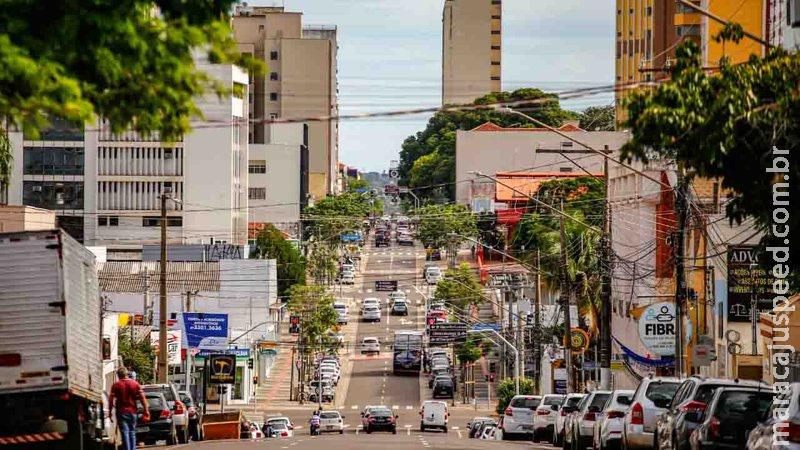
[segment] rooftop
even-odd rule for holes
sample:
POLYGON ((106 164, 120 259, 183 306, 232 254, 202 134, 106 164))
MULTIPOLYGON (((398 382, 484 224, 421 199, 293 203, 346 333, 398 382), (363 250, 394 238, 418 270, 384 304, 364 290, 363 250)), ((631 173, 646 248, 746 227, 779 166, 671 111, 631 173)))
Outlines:
MULTIPOLYGON (((491 122, 486 122, 468 131, 491 132, 549 132, 552 131, 544 127, 528 128, 512 128, 502 127, 491 122)), ((584 130, 570 123, 567 123, 556 129, 560 131, 573 132, 583 132, 584 130)))

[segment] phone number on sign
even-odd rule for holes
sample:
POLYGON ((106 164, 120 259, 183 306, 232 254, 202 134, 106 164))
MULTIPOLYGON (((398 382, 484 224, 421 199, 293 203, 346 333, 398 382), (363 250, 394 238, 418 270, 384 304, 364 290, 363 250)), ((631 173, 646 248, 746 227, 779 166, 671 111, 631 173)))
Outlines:
POLYGON ((219 331, 223 330, 221 325, 212 324, 208 325, 202 324, 193 324, 190 328, 190 330, 202 330, 215 331, 219 331))

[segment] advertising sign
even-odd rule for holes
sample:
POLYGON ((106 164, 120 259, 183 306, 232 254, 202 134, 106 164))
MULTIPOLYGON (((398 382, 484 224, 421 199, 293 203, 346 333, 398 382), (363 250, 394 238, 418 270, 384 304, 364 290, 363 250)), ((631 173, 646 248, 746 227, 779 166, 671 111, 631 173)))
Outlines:
POLYGON ((481 331, 492 330, 499 331, 500 329, 500 325, 498 324, 490 323, 488 324, 479 324, 473 325, 472 330, 477 331, 481 331))
MULTIPOLYGON (((579 328, 571 328, 570 333, 570 342, 573 353, 581 354, 588 349, 589 343, 589 336, 587 332, 579 328)), ((566 342, 564 344, 566 347, 566 342)))
POLYGON ((251 353, 249 348, 232 348, 230 349, 225 349, 224 351, 206 350, 202 350, 195 355, 198 358, 208 358, 213 355, 222 354, 222 353, 234 355, 236 358, 243 359, 249 358, 251 353))
MULTIPOLYGON (((663 356, 670 355, 674 355, 676 326, 676 317, 675 304, 668 302, 660 302, 647 307, 640 318, 638 324, 640 340, 649 352, 663 356)), ((683 327, 687 342, 691 339, 692 330, 691 325, 686 319, 683 327)))
POLYGON ((562 394, 562 395, 567 393, 567 370, 564 368, 557 368, 553 370, 554 392, 556 394, 562 394))
POLYGON ((235 381, 236 355, 232 354, 210 354, 209 371, 209 382, 212 384, 233 384, 235 381))
POLYGON ((755 294, 759 312, 768 312, 772 309, 771 280, 768 273, 762 268, 758 266, 758 258, 756 246, 737 246, 728 248, 727 260, 728 274, 728 309, 727 314, 729 322, 751 322, 751 303, 755 294))
MULTIPOLYGON (((181 365, 181 330, 167 330, 167 342, 168 364, 171 365, 181 365)), ((151 331, 150 337, 152 346, 158 354, 160 346, 159 339, 159 331, 151 331)))
POLYGON ((467 331, 467 327, 465 323, 452 323, 436 323, 429 326, 429 343, 432 345, 442 345, 456 343, 462 343, 466 342, 467 331))
POLYGON ((380 280, 375 282, 375 292, 395 292, 398 288, 398 280, 380 280))
POLYGON ((209 350, 223 350, 227 349, 228 345, 227 339, 228 335, 228 314, 194 313, 182 313, 182 329, 184 330, 186 338, 185 346, 189 348, 195 348, 209 350))

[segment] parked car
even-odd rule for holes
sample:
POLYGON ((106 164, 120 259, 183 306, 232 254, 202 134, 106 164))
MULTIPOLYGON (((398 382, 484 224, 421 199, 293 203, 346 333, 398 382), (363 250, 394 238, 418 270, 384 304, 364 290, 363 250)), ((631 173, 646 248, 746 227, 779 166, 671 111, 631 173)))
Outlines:
POLYGON ((532 435, 533 429, 533 411, 538 407, 542 400, 542 396, 528 395, 515 395, 511 400, 504 412, 501 427, 503 441, 515 436, 528 436, 532 435))
POLYGON ((161 440, 165 440, 167 445, 174 445, 177 441, 177 429, 174 420, 174 413, 163 393, 150 391, 152 392, 145 392, 145 396, 150 414, 150 421, 144 422, 142 418, 143 414, 143 408, 139 404, 138 422, 136 432, 136 436, 137 442, 141 442, 147 445, 152 445, 161 440))
POLYGON ((479 439, 484 440, 496 440, 496 433, 498 429, 498 425, 494 423, 487 423, 481 430, 479 439))
POLYGON ((602 391, 598 390, 590 393, 581 401, 577 410, 572 413, 565 429, 564 448, 571 448, 575 450, 582 450, 591 445, 593 436, 595 422, 597 418, 597 414, 601 412, 604 406, 611 395, 611 391, 602 391))
POLYGON ((414 241, 412 236, 411 234, 406 232, 406 233, 401 232, 398 236, 397 241, 398 245, 414 245, 414 241))
POLYGON ((586 394, 573 393, 571 394, 567 394, 564 401, 559 408, 558 413, 555 417, 554 426, 554 430, 551 442, 553 446, 561 446, 562 444, 565 430, 566 419, 572 412, 576 411, 579 404, 586 394))
POLYGON ((279 436, 284 437, 293 437, 294 426, 289 417, 281 416, 267 417, 264 423, 269 425, 273 428, 273 432, 279 436))
POLYGON ((188 433, 189 417, 188 410, 180 399, 177 390, 173 384, 151 384, 142 386, 144 393, 161 393, 166 400, 173 414, 173 419, 177 435, 178 443, 186 443, 188 440, 188 433))
POLYGON ((355 283, 355 274, 351 272, 346 272, 341 274, 340 278, 340 282, 341 284, 354 285, 355 283))
POLYGON ((593 441, 592 448, 601 450, 612 449, 619 449, 620 447, 622 432, 622 420, 632 401, 634 391, 630 390, 615 390, 609 398, 601 412, 597 414, 593 435, 593 441))
POLYGON ((340 434, 344 434, 344 424, 343 422, 344 416, 341 415, 339 411, 322 411, 320 414, 320 432, 337 432, 340 434))
POLYGON ((532 437, 533 441, 542 440, 544 435, 550 437, 553 432, 555 422, 555 418, 558 414, 559 407, 563 403, 565 396, 557 394, 548 394, 543 397, 542 401, 537 407, 533 416, 533 426, 532 437))
POLYGON ((473 417, 467 424, 468 434, 468 438, 480 438, 479 430, 487 423, 496 424, 496 422, 493 418, 489 417, 473 417))
POLYGON ((800 450, 800 382, 794 382, 774 396, 772 405, 763 416, 759 418, 759 422, 749 434, 746 446, 747 450, 775 450, 775 444, 779 439, 783 441, 780 446, 786 450, 800 450), (778 411, 778 407, 785 411, 784 421, 780 417, 776 418, 774 413, 778 411), (776 431, 775 425, 782 422, 784 426, 778 426, 776 431))
MULTIPOLYGON (((682 382, 666 410, 661 414, 656 424, 656 450, 689 450, 689 437, 700 423, 685 420, 686 413, 697 411, 704 411, 708 403, 712 398, 716 389, 720 387, 733 387, 737 386, 758 387, 759 383, 754 381, 707 378, 699 376, 691 376, 682 382)), ((761 384, 764 389, 769 387, 765 384, 761 384)))
POLYGON ((179 397, 186 407, 188 411, 189 419, 189 439, 198 441, 202 440, 202 408, 194 401, 192 395, 187 391, 179 391, 179 397))
POLYGON ((691 450, 744 450, 748 437, 748 433, 756 427, 759 419, 765 414, 772 404, 774 396, 772 389, 736 387, 719 387, 704 412, 698 411, 687 413, 684 419, 701 423, 691 435, 689 441, 691 450))
POLYGON ((446 434, 448 430, 449 411, 446 402, 432 400, 424 402, 420 411, 421 422, 420 423, 420 431, 423 432, 427 429, 435 428, 442 429, 446 434))
POLYGON ((337 312, 338 318, 337 320, 338 324, 342 324, 347 325, 348 321, 349 308, 346 303, 342 302, 334 302, 334 310, 337 312))
POLYGON ((428 388, 433 388, 433 384, 436 378, 443 375, 449 376, 451 375, 451 371, 449 366, 434 366, 431 370, 429 374, 428 383, 428 388))
POLYGON ((335 391, 334 384, 328 379, 321 380, 313 380, 309 382, 308 390, 309 394, 309 402, 318 402, 319 400, 318 396, 320 391, 320 383, 322 387, 322 402, 332 402, 335 397, 335 391))
POLYGON ((656 446, 655 437, 656 422, 661 414, 665 412, 680 385, 680 381, 676 378, 652 377, 644 377, 636 390, 630 407, 626 412, 623 422, 622 446, 629 450, 650 449, 656 446))

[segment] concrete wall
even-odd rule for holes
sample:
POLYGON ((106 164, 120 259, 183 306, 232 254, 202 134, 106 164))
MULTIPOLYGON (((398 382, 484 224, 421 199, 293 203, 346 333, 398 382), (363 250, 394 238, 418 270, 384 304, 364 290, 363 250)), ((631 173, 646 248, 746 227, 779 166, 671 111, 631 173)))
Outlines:
POLYGON ((53 211, 27 206, 8 206, 0 205, 0 233, 24 231, 47 230, 54 229, 56 225, 55 213, 53 211))
POLYGON ((249 187, 266 187, 266 200, 249 200, 250 210, 250 222, 261 223, 298 223, 300 213, 300 161, 303 138, 303 124, 281 124, 272 126, 271 135, 273 142, 266 144, 251 144, 250 161, 264 161, 266 165, 266 174, 249 174, 249 187))

